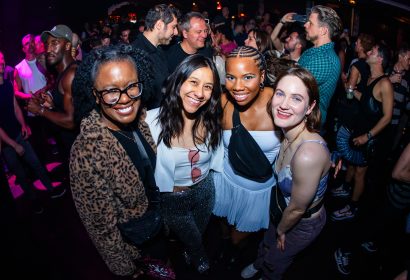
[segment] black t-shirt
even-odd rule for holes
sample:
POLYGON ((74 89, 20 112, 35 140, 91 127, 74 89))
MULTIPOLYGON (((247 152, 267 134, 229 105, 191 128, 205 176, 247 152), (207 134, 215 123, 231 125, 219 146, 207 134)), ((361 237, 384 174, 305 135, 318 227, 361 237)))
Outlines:
POLYGON ((156 160, 156 156, 154 152, 149 144, 141 134, 139 131, 136 131, 142 143, 149 158, 152 168, 148 169, 144 168, 144 163, 141 154, 135 141, 130 139, 135 139, 132 130, 122 130, 120 134, 118 131, 110 130, 120 143, 125 150, 132 161, 135 167, 136 167, 143 182, 147 181, 147 176, 155 176, 152 174, 146 174, 147 170, 151 171, 155 168, 156 160))
MULTIPOLYGON (((167 50, 166 54, 169 72, 173 73, 177 67, 184 59, 190 55, 184 51, 180 45, 180 43, 179 43, 172 46, 167 50)), ((208 47, 204 47, 204 48, 199 49, 197 53, 209 58, 212 59, 212 49, 208 47)))
POLYGON ((14 109, 14 92, 12 84, 9 80, 4 80, 4 83, 0 85, 0 126, 6 133, 10 138, 15 140, 21 131, 21 126, 16 117, 14 109))
MULTIPOLYGON (((346 99, 346 94, 344 88, 341 94, 340 103, 338 107, 338 113, 341 123, 348 128, 352 129, 357 126, 357 121, 359 114, 359 102, 356 98, 350 99, 346 99)), ((354 67, 359 71, 360 75, 360 81, 357 85, 357 91, 364 93, 367 89, 367 83, 370 73, 370 68, 365 59, 361 58, 360 59, 353 61, 350 67, 350 71, 354 67)))
POLYGON ((168 67, 166 59, 164 52, 160 47, 156 47, 150 43, 148 39, 141 33, 139 33, 135 41, 132 43, 133 47, 138 48, 148 53, 148 57, 151 61, 151 65, 153 72, 153 84, 151 89, 144 88, 143 91, 144 100, 146 103, 148 110, 153 109, 159 107, 162 99, 162 95, 161 90, 163 83, 169 75, 168 67))
POLYGON ((367 87, 367 83, 370 73, 370 68, 365 59, 361 58, 359 59, 353 63, 351 67, 354 67, 359 71, 360 75, 360 81, 357 85, 357 89, 359 92, 363 92, 365 91, 367 87))

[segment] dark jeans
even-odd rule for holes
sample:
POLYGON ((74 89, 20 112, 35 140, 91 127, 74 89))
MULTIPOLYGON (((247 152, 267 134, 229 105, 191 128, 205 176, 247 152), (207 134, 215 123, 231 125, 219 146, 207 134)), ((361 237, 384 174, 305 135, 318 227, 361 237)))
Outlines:
POLYGON ((49 147, 47 140, 46 127, 48 127, 47 122, 41 117, 35 116, 33 117, 27 117, 27 123, 30 128, 32 133, 28 139, 29 142, 40 160, 42 164, 46 164, 48 148, 47 150, 48 145, 49 147))
POLYGON ((263 274, 263 279, 281 279, 286 270, 291 264, 296 254, 304 249, 315 240, 315 239, 320 233, 326 222, 326 212, 323 206, 322 208, 317 216, 311 218, 301 219, 290 231, 286 233, 285 250, 283 251, 277 248, 276 233, 276 228, 271 222, 267 231, 265 232, 263 241, 259 244, 258 257, 254 263, 254 267, 259 270, 262 270, 263 274))
POLYGON ((193 187, 189 191, 162 194, 161 201, 162 212, 164 219, 164 223, 177 235, 180 240, 187 248, 187 251, 191 258, 196 266, 202 257, 202 259, 207 259, 205 251, 202 244, 202 236, 207 226, 214 206, 215 194, 213 179, 211 172, 205 179, 193 187))
POLYGON ((28 178, 23 163, 24 161, 34 172, 34 173, 40 180, 46 188, 50 191, 52 190, 52 183, 44 166, 40 162, 37 156, 29 142, 23 139, 21 135, 20 135, 14 140, 18 143, 24 147, 25 152, 23 156, 19 156, 14 149, 10 146, 5 146, 2 151, 3 157, 5 161, 11 172, 16 175, 16 180, 20 185, 29 199, 35 199, 35 193, 32 187, 32 184, 28 182, 28 178))
POLYGON ((7 177, 4 171, 4 169, 2 165, 2 161, 0 160, 0 205, 1 203, 0 207, 4 205, 5 204, 11 204, 15 201, 14 200, 7 178, 7 177))

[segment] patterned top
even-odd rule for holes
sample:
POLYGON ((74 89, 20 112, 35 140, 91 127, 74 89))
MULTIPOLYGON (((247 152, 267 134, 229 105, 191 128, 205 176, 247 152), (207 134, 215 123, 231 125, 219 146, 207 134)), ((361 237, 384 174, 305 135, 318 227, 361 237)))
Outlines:
POLYGON ((330 101, 335 91, 341 71, 341 65, 338 57, 334 49, 334 43, 330 42, 319 47, 312 47, 304 52, 298 62, 300 66, 304 67, 312 73, 318 83, 319 89, 321 119, 321 123, 324 124, 326 119, 327 111, 330 101))
MULTIPOLYGON (((277 187, 279 187, 285 199, 286 204, 289 205, 290 200, 291 196, 293 181, 293 177, 290 163, 277 172, 276 167, 276 163, 275 165, 274 171, 278 179, 277 187)), ((328 171, 324 176, 320 178, 315 196, 311 203, 313 203, 322 199, 326 191, 327 187, 328 175, 328 171)), ((326 144, 324 141, 316 140, 305 140, 297 146, 296 152, 302 144, 310 142, 317 143, 323 146, 326 151, 329 152, 326 144)), ((294 159, 292 158, 291 162, 294 159)))
MULTIPOLYGON (((71 149, 70 168, 70 184, 74 203, 81 220, 94 244, 110 271, 117 275, 131 275, 136 269, 134 262, 140 255, 138 248, 131 244, 124 241, 116 224, 125 222, 133 218, 141 217, 146 211, 148 207, 148 202, 143 184, 137 169, 121 144, 102 122, 99 113, 94 110, 81 123, 81 131, 71 149)), ((156 152, 156 147, 151 135, 147 124, 139 120, 138 127, 144 137, 156 152)))

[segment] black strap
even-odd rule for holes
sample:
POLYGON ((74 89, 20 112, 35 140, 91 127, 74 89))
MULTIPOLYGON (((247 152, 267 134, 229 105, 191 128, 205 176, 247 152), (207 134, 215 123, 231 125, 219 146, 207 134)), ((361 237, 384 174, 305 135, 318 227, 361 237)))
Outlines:
POLYGON ((380 76, 373 81, 368 85, 368 87, 372 87, 373 89, 374 85, 376 85, 382 78, 387 77, 389 76, 386 75, 382 75, 380 76))
POLYGON ((152 166, 150 159, 142 142, 137 132, 133 130, 133 134, 141 156, 145 169, 146 175, 146 179, 143 184, 145 189, 146 194, 149 201, 149 209, 154 208, 158 208, 160 200, 159 193, 159 189, 156 184, 154 174, 154 169, 152 166))
POLYGON ((233 127, 235 127, 239 125, 241 125, 240 117, 239 112, 234 104, 234 109, 232 117, 233 127))
POLYGON ((313 207, 306 210, 303 216, 301 217, 304 218, 310 218, 312 215, 320 210, 324 202, 323 203, 323 199, 321 199, 319 203, 313 207))
POLYGON ((138 149, 140 152, 144 165, 149 165, 152 169, 152 166, 149 158, 141 140, 136 132, 137 131, 133 131, 134 138, 135 138, 138 149))

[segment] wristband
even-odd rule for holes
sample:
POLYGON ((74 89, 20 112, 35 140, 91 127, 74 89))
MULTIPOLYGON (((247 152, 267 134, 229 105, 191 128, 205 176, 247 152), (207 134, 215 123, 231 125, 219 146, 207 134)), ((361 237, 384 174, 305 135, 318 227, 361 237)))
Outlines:
POLYGON ((282 20, 280 20, 280 24, 281 22, 284 26, 285 23, 287 23, 282 20))
POLYGON ((373 137, 372 133, 369 131, 367 134, 368 140, 371 140, 373 137))

